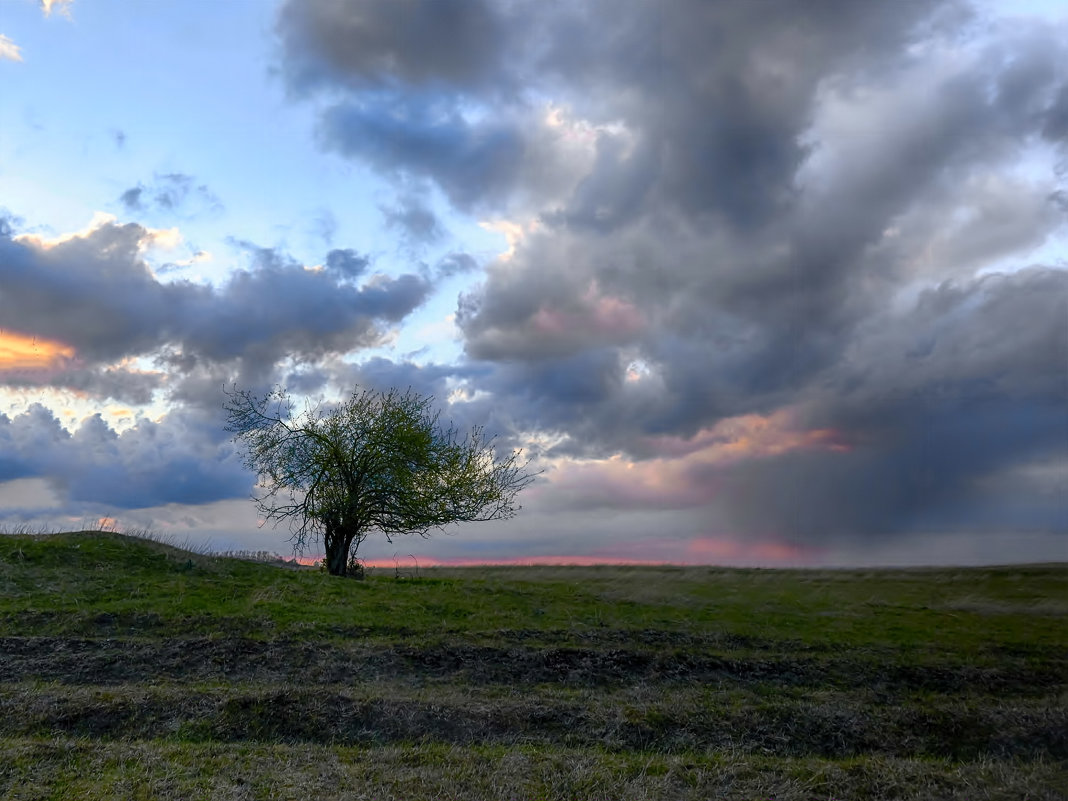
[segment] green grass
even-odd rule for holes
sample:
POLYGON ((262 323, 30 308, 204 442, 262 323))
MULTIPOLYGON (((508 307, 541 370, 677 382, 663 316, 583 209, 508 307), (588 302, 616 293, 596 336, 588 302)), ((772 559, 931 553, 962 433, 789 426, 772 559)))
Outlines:
POLYGON ((1064 799, 1068 777, 1068 567, 1060 565, 938 570, 793 571, 704 568, 473 568, 375 572, 365 581, 341 580, 321 573, 200 554, 118 534, 86 533, 0 537, 0 796, 12 798, 109 798, 628 799, 1064 799))

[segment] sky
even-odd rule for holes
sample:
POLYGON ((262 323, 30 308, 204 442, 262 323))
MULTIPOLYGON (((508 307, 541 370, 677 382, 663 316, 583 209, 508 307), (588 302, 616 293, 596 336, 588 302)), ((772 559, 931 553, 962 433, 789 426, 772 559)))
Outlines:
POLYGON ((330 401, 360 388, 410 388, 429 396, 458 427, 485 426, 502 449, 522 448, 540 474, 514 520, 458 526, 431 538, 369 539, 359 553, 374 563, 647 562, 775 566, 967 564, 1068 560, 1068 5, 1061 0, 901 0, 891 3, 773 0, 193 0, 0 0, 0 528, 137 528, 201 548, 289 551, 289 530, 258 526, 251 475, 225 429, 224 389, 286 387, 299 396, 330 401))

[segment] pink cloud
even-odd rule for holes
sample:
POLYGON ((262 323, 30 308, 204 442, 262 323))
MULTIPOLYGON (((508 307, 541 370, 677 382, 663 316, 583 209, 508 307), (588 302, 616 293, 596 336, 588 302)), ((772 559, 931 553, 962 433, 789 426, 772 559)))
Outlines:
POLYGON ((672 436, 644 437, 640 442, 652 454, 669 458, 683 457, 696 453, 704 453, 706 460, 735 461, 780 454, 795 450, 829 450, 845 452, 852 448, 844 441, 841 434, 831 429, 803 429, 797 425, 795 412, 789 408, 777 410, 770 415, 749 414, 720 420, 713 427, 701 429, 694 437, 687 438, 672 436))
POLYGON ((536 495, 545 505, 563 508, 595 507, 664 509, 699 507, 713 502, 719 490, 718 475, 736 464, 755 459, 771 458, 797 450, 849 451, 849 447, 836 432, 828 429, 802 429, 796 426, 791 410, 781 410, 767 416, 748 415, 725 419, 689 438, 663 436, 643 438, 642 447, 656 458, 632 460, 619 455, 599 460, 559 460, 548 475, 548 482, 537 488, 536 495))
POLYGON ((646 327, 646 320, 640 310, 629 302, 619 298, 600 294, 597 284, 593 281, 575 307, 563 309, 541 307, 531 318, 531 325, 535 333, 542 336, 595 338, 604 341, 618 342, 630 340, 646 327))

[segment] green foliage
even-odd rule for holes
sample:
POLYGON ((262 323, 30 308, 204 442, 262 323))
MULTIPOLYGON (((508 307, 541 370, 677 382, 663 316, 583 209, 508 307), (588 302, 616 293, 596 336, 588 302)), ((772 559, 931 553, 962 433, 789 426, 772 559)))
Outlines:
POLYGON ((479 427, 462 439, 455 428, 440 425, 431 399, 412 392, 357 390, 339 405, 310 407, 296 415, 291 398, 281 388, 260 397, 235 389, 227 399, 228 429, 246 449, 246 465, 258 474, 263 491, 255 500, 267 521, 290 521, 298 550, 314 538, 324 542, 328 572, 344 576, 361 542, 374 530, 389 539, 396 534, 428 535, 453 523, 505 519, 517 513, 516 495, 533 480, 516 451, 500 459, 479 427))

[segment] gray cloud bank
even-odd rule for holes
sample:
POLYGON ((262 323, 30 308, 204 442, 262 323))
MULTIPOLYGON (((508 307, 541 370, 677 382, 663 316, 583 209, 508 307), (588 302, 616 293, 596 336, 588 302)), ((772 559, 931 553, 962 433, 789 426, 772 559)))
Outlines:
MULTIPOLYGON (((457 314, 469 363, 481 367, 471 385, 490 394, 463 405, 463 412, 560 438, 554 455, 664 459, 664 443, 695 443, 727 420, 788 410, 794 434, 826 430, 836 447, 771 448, 748 459, 690 464, 677 476, 707 505, 706 529, 813 543, 961 531, 1068 533, 1068 273, 1063 260, 1048 255, 1068 223, 1068 30, 1054 25, 984 18, 965 3, 931 0, 895 3, 657 0, 624 4, 603 0, 549 5, 521 0, 289 0, 277 22, 290 92, 319 102, 322 145, 405 181, 430 181, 461 211, 514 220, 526 228, 512 255, 490 266, 483 285, 461 297, 457 314)), ((611 494, 608 477, 588 495, 611 494)))
POLYGON ((68 432, 51 412, 37 403, 13 419, 0 413, 0 483, 16 479, 43 478, 53 486, 70 514, 101 512, 117 509, 134 509, 171 504, 201 504, 228 498, 247 496, 253 483, 230 443, 219 441, 217 421, 212 416, 191 412, 171 412, 159 423, 144 419, 119 435, 98 414, 85 419, 73 433, 68 432))
MULTIPOLYGON (((370 263, 352 250, 331 250, 322 269, 310 269, 271 249, 254 249, 250 268, 234 271, 220 287, 182 280, 160 281, 144 259, 144 251, 152 242, 152 231, 135 223, 109 223, 52 245, 14 236, 8 226, 0 231, 0 315, 9 331, 27 332, 74 347, 76 356, 41 379, 56 384, 56 374, 77 376, 87 368, 97 369, 96 377, 103 381, 108 366, 125 359, 147 356, 161 357, 174 373, 190 372, 199 365, 229 364, 250 376, 269 376, 279 362, 289 357, 312 361, 331 353, 345 353, 377 342, 383 325, 398 322, 424 301, 430 289, 427 280, 416 275, 372 276, 357 284, 370 263)), ((115 370, 112 397, 144 403, 140 391, 127 399, 122 379, 130 374, 115 370)))
POLYGON ((252 248, 249 268, 235 271, 219 286, 181 280, 163 281, 152 272, 145 255, 156 234, 139 224, 106 222, 91 230, 52 242, 16 235, 7 223, 0 225, 0 326, 7 335, 34 335, 41 361, 0 368, 0 383, 26 391, 42 388, 62 389, 139 406, 160 400, 172 408, 158 423, 142 417, 119 435, 98 415, 87 418, 70 434, 52 413, 39 404, 12 418, 0 414, 0 483, 37 477, 49 481, 68 508, 144 508, 169 504, 198 504, 247 495, 253 481, 233 454, 221 426, 222 389, 231 381, 258 388, 278 380, 283 362, 315 363, 379 343, 386 330, 424 302, 431 288, 427 278, 409 274, 394 278, 370 273, 370 260, 349 249, 329 251, 321 268, 307 268, 275 250, 252 248))

